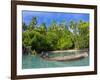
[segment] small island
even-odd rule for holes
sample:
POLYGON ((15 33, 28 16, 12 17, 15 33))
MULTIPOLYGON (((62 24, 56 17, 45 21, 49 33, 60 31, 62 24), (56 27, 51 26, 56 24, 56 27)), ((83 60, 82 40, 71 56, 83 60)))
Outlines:
MULTIPOLYGON (((66 18, 62 18, 60 21, 60 18, 56 20, 56 17, 58 16, 55 16, 55 19, 48 19, 47 23, 45 22, 40 21, 39 17, 37 15, 33 15, 31 19, 29 24, 27 25, 23 18, 22 31, 22 49, 23 56, 26 56, 30 55, 35 57, 34 58, 29 58, 28 59, 24 58, 22 58, 26 60, 30 59, 34 60, 35 58, 38 65, 43 59, 43 62, 48 61, 46 62, 51 63, 55 61, 60 62, 71 61, 80 60, 89 57, 89 21, 84 21, 84 18, 83 21, 81 17, 81 19, 76 21, 72 18, 68 24, 66 18), (38 64, 38 59, 42 60, 39 63, 38 64), (35 56, 38 58, 36 59, 35 56), (49 61, 51 62, 48 62, 49 61)), ((59 16, 58 17, 62 15, 63 17, 68 16, 64 13, 58 13, 59 16)), ((73 15, 82 15, 84 14, 71 14, 73 15)), ((51 13, 47 12, 48 15, 51 15, 51 13)), ((56 14, 56 13, 52 13, 52 15, 57 15, 56 14)), ((36 64, 35 63, 31 63, 34 64, 36 64)), ((34 11, 33 14, 35 13, 34 11)), ((41 13, 43 14, 42 12, 39 13, 41 13)), ((24 62, 23 64, 25 65, 24 62)), ((68 13, 70 14, 72 13, 68 13)), ((85 16, 85 14, 83 15, 85 16)))

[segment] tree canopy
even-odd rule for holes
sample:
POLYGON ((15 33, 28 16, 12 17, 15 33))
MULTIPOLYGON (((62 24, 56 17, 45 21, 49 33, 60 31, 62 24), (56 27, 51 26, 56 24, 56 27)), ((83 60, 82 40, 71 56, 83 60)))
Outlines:
POLYGON ((32 21, 31 21, 30 25, 26 26, 26 25, 24 22, 22 26, 23 26, 22 39, 22 44, 23 48, 26 48, 22 50, 25 50, 28 46, 32 46, 30 47, 33 52, 34 50, 38 53, 42 52, 43 51, 59 50, 75 49, 80 49, 89 48, 89 22, 85 22, 81 20, 78 22, 72 21, 71 20, 69 24, 66 23, 66 20, 64 20, 60 23, 59 24, 54 20, 52 20, 52 24, 51 22, 50 26, 46 26, 46 23, 43 23, 39 26, 37 26, 37 17, 33 17, 32 21))

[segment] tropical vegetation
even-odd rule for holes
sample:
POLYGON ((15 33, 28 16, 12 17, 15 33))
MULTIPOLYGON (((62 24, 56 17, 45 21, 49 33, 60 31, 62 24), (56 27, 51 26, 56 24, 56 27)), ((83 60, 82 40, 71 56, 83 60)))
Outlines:
POLYGON ((52 23, 48 26, 46 26, 46 23, 42 23, 41 25, 37 25, 38 21, 37 22, 37 17, 33 17, 29 25, 26 25, 25 22, 23 22, 22 27, 23 27, 22 30, 23 28, 22 35, 22 40, 23 54, 34 54, 38 53, 38 54, 42 52, 42 51, 44 52, 48 51, 61 50, 76 49, 80 49, 89 48, 89 22, 86 22, 81 20, 77 22, 73 21, 73 20, 68 23, 67 25, 66 20, 64 20, 58 24, 55 20, 52 20, 52 23))

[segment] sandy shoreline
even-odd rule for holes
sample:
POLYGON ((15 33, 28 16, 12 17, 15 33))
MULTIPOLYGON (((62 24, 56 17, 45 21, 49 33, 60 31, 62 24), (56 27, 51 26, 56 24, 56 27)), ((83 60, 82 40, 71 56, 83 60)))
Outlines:
POLYGON ((81 50, 75 49, 71 49, 73 50, 62 50, 50 51, 47 52, 51 52, 55 53, 60 52, 58 53, 62 52, 69 52, 80 51, 88 51, 88 49, 79 49, 81 50))

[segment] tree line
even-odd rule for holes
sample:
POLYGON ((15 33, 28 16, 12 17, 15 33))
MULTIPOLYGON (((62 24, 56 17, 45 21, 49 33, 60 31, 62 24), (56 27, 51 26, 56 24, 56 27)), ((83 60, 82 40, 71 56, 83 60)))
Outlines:
POLYGON ((73 20, 68 24, 67 25, 66 20, 64 20, 58 24, 55 20, 52 20, 51 24, 48 26, 46 26, 46 23, 41 23, 38 27, 37 22, 38 24, 37 17, 33 17, 29 25, 26 25, 23 21, 22 27, 23 31, 22 32, 22 40, 23 54, 29 53, 30 52, 31 54, 33 50, 33 53, 41 53, 42 51, 46 52, 44 51, 62 50, 75 49, 80 49, 89 48, 89 22, 85 22, 81 20, 78 22, 73 21, 73 20))

